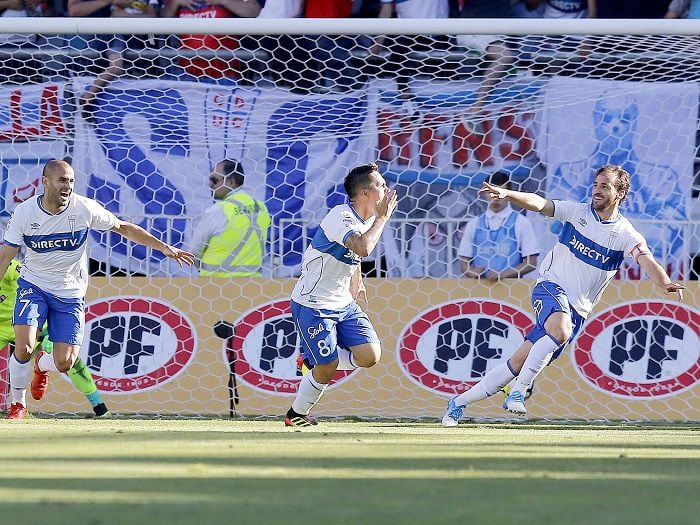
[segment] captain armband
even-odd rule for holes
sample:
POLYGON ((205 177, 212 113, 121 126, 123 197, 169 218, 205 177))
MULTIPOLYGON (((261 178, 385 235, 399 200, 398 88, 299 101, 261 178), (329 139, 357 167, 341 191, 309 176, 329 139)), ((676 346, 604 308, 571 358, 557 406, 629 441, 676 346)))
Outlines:
POLYGON ((648 247, 645 243, 640 243, 635 246, 632 250, 630 254, 634 259, 637 263, 640 256, 645 254, 648 255, 652 255, 648 247))

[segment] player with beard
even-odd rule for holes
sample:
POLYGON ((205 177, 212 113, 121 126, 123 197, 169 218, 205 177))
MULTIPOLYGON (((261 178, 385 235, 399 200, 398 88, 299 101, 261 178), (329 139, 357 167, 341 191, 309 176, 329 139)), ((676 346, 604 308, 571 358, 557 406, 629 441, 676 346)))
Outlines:
POLYGON ((677 293, 681 301, 683 286, 673 281, 653 257, 644 238, 619 211, 620 204, 627 198, 630 188, 629 173, 619 166, 606 165, 596 171, 590 204, 546 199, 535 194, 519 192, 484 183, 479 193, 487 193, 491 198, 504 199, 520 207, 537 212, 560 221, 564 225, 557 244, 541 263, 537 282, 532 292, 532 303, 536 318, 535 327, 529 332, 520 348, 505 362, 489 370, 480 382, 470 389, 450 399, 442 421, 443 426, 456 426, 467 405, 493 395, 513 380, 510 393, 502 406, 511 413, 525 415, 525 393, 536 377, 552 359, 556 358, 579 331, 587 317, 627 256, 632 256, 653 282, 667 293, 677 293))

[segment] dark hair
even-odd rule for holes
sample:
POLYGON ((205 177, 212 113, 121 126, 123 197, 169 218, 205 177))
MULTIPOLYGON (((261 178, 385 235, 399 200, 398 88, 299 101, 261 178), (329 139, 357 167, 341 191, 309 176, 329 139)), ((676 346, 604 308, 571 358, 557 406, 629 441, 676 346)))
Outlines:
POLYGON ((379 170, 379 169, 376 163, 367 163, 369 164, 360 165, 352 168, 345 178, 344 183, 344 187, 347 194, 351 200, 356 197, 359 190, 369 185, 371 173, 379 170))
POLYGON ((631 185, 629 173, 623 168, 617 165, 606 165, 596 170, 596 177, 602 173, 608 173, 616 176, 613 185, 618 192, 619 193, 624 193, 624 196, 620 202, 624 202, 629 194, 631 185))
POLYGON ((501 171, 496 171, 489 176, 488 180, 489 184, 500 187, 504 187, 510 190, 511 184, 509 174, 501 171))
POLYGON ((240 162, 235 160, 224 159, 218 163, 221 167, 222 174, 225 179, 233 179, 238 187, 244 185, 244 172, 242 166, 240 162))

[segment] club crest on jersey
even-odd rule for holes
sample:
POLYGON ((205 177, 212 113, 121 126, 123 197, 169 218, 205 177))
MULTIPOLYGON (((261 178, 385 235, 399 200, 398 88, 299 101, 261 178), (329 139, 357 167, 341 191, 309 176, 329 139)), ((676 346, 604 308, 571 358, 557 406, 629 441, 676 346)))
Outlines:
POLYGON ((342 212, 341 215, 343 223, 346 226, 350 226, 355 223, 353 216, 348 212, 342 212))

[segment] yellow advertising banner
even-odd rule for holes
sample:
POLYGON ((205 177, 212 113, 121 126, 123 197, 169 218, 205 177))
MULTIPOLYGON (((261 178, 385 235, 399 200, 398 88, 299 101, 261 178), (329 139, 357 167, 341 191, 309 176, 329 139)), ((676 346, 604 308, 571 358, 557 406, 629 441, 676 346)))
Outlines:
MULTIPOLYGON (((282 415, 289 408, 301 376, 296 363, 300 347, 288 303, 294 279, 181 279, 131 278, 93 278, 87 299, 85 339, 81 354, 110 409, 116 413, 179 416, 282 415)), ((373 368, 340 373, 313 412, 320 416, 440 418, 449 397, 472 386, 491 368, 511 356, 533 324, 530 296, 533 280, 486 284, 467 279, 367 279, 369 303, 361 305, 373 323, 384 347, 381 362, 373 368)), ((696 307, 700 298, 697 282, 690 282, 684 304, 663 296, 648 282, 613 282, 576 339, 536 380, 533 394, 527 403, 530 418, 554 419, 700 421, 700 312, 696 307)), ((30 412, 89 412, 90 405, 66 378, 54 374, 46 397, 41 402, 30 401, 30 412)), ((508 418, 501 406, 503 395, 499 394, 468 407, 467 415, 477 418, 508 418)))

